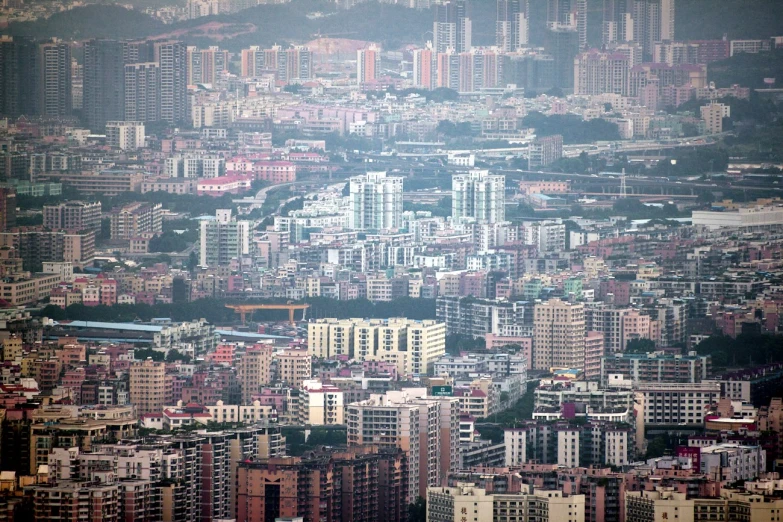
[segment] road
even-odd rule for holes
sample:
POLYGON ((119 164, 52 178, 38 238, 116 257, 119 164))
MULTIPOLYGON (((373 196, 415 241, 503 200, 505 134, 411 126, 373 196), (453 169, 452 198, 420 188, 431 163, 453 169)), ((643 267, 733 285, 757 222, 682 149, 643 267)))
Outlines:
POLYGON ((287 186, 291 186, 299 184, 309 183, 307 182, 302 181, 298 182, 293 182, 267 186, 261 189, 252 197, 247 197, 240 199, 232 200, 245 209, 245 214, 257 208, 261 208, 265 201, 268 193, 272 190, 276 190, 287 186))

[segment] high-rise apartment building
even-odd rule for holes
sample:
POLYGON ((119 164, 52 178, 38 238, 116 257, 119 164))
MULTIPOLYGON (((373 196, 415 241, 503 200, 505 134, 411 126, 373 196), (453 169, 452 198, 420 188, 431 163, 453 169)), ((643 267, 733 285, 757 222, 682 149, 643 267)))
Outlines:
POLYGON ((39 101, 38 105, 40 114, 47 117, 62 117, 71 115, 72 107, 71 82, 71 50, 69 44, 55 40, 39 44, 38 49, 38 93, 39 101))
POLYGON ((200 223, 200 266, 227 266, 231 260, 250 253, 250 242, 251 222, 232 218, 231 209, 219 209, 216 213, 216 219, 203 219, 200 223))
POLYGON ((154 43, 154 60, 159 63, 160 73, 160 116, 162 120, 172 124, 184 123, 189 122, 187 102, 187 53, 186 46, 180 41, 163 41, 154 43))
POLYGON ((253 77, 268 73, 275 74, 277 80, 286 83, 299 83, 312 80, 312 52, 305 46, 293 46, 288 49, 282 49, 279 45, 268 49, 263 49, 258 46, 252 46, 247 49, 243 49, 241 53, 241 77, 253 77))
POLYGON ((470 51, 472 44, 472 25, 469 0, 451 0, 434 5, 433 42, 433 48, 436 53, 443 53, 451 49, 458 53, 470 51))
POLYGON ((462 93, 477 92, 486 88, 494 88, 502 86, 502 59, 495 50, 473 48, 473 49, 458 54, 458 77, 457 90, 462 93))
POLYGON ((642 44, 645 57, 651 56, 656 42, 675 40, 675 0, 644 0, 640 2, 637 0, 635 8, 636 12, 636 16, 641 22, 637 21, 635 25, 642 33, 635 36, 635 40, 642 44))
POLYGON ((602 40, 605 47, 615 43, 632 42, 638 43, 643 47, 644 60, 651 60, 654 52, 654 47, 657 42, 674 41, 675 0, 604 0, 603 13, 602 40))
POLYGON ((0 232, 4 232, 16 225, 16 192, 14 188, 4 187, 0 187, 0 232))
POLYGON ((142 63, 126 64, 124 68, 124 93, 125 97, 124 116, 124 121, 137 121, 145 123, 156 122, 160 120, 160 68, 156 62, 144 62, 142 63))
POLYGON ((284 381, 291 387, 301 389, 304 382, 312 377, 312 357, 308 351, 304 349, 287 349, 275 355, 277 363, 277 380, 284 381))
POLYGON ((127 48, 127 43, 115 40, 95 39, 85 43, 84 48, 83 111, 85 124, 94 132, 104 133, 107 121, 122 121, 125 116, 125 68, 127 48))
POLYGON ((585 339, 584 376, 585 380, 592 381, 596 381, 600 379, 601 373, 601 362, 602 358, 605 354, 604 337, 603 333, 592 331, 587 331, 585 339))
POLYGON ((628 96, 630 75, 630 64, 628 56, 620 53, 608 52, 601 52, 594 49, 576 56, 574 68, 574 94, 583 95, 598 95, 606 93, 618 94, 622 96, 628 96))
POLYGON ((608 353, 601 359, 600 374, 601 381, 604 385, 608 385, 610 375, 622 375, 623 379, 630 381, 637 385, 641 383, 699 383, 707 380, 711 367, 710 357, 705 355, 697 355, 695 351, 684 355, 668 355, 664 352, 640 353, 608 353))
POLYGON ((428 487, 444 484, 449 471, 457 469, 459 461, 459 399, 452 397, 426 397, 426 388, 410 388, 400 391, 390 391, 383 395, 372 395, 370 399, 346 406, 346 419, 348 427, 348 446, 374 445, 384 448, 397 448, 403 451, 408 465, 408 482, 405 492, 408 503, 417 496, 424 496, 428 487))
POLYGON ((215 46, 211 46, 206 49, 199 49, 194 46, 188 46, 186 50, 187 56, 187 85, 210 84, 215 84, 217 79, 228 69, 229 56, 227 50, 222 50, 215 46))
POLYGON ((535 139, 529 146, 528 167, 531 170, 549 165, 562 158, 563 144, 563 139, 561 135, 553 135, 535 139))
POLYGON ((445 354, 445 324, 430 320, 418 321, 401 318, 392 318, 387 320, 375 319, 362 320, 358 319, 320 319, 308 324, 308 350, 313 356, 321 358, 330 358, 340 355, 347 355, 360 361, 383 361, 395 364, 400 375, 423 375, 432 372, 435 360, 445 354))
POLYGON ((151 359, 146 360, 132 362, 129 369, 129 390, 130 402, 136 407, 138 415, 143 415, 149 413, 160 413, 165 405, 166 382, 165 375, 165 362, 156 362, 151 359))
POLYGON ((702 119, 704 120, 707 133, 714 134, 722 133, 723 119, 730 116, 730 106, 725 104, 712 102, 708 105, 700 107, 700 114, 702 119))
POLYGON ((520 48, 528 45, 529 41, 529 15, 530 11, 529 6, 529 0, 497 0, 496 45, 502 52, 513 52, 520 48))
POLYGON ((587 48, 587 0, 548 0, 547 9, 547 25, 548 29, 553 30, 568 28, 576 31, 578 36, 578 48, 582 50, 587 48))
POLYGON ((37 113, 37 97, 33 96, 38 80, 36 76, 37 50, 35 42, 29 38, 20 37, 0 36, 0 69, 2 73, 0 80, 0 114, 13 117, 23 114, 33 115, 37 113))
POLYGON ((665 42, 658 42, 654 44, 653 57, 652 59, 654 63, 664 63, 668 65, 695 64, 707 62, 700 62, 699 51, 700 44, 695 42, 675 42, 667 41, 665 42))
POLYGON ((54 205, 44 205, 43 210, 43 223, 44 227, 54 230, 67 230, 72 231, 91 230, 100 231, 101 211, 101 202, 68 201, 54 205))
POLYGON ((41 272, 43 262, 71 262, 76 266, 83 266, 95 256, 95 230, 90 230, 78 232, 61 231, 24 230, 15 232, 5 232, 0 235, 0 246, 14 247, 23 260, 24 271, 41 272))
POLYGON ((386 172, 369 172, 365 175, 352 177, 349 182, 350 195, 349 208, 349 228, 363 230, 377 230, 399 228, 402 224, 403 196, 403 177, 387 176, 386 172))
POLYGON ((260 392, 260 386, 272 383, 272 372, 273 346, 261 344, 257 344, 249 347, 241 357, 237 367, 238 377, 241 387, 243 404, 252 404, 252 397, 260 392))
POLYGON ((535 305, 534 314, 533 368, 547 370, 551 368, 582 368, 584 361, 585 337, 584 305, 580 303, 573 303, 562 301, 557 298, 535 305))
POLYGON ((626 351, 629 340, 648 339, 658 342, 660 337, 658 322, 632 308, 612 306, 603 303, 591 304, 585 310, 586 326, 588 331, 601 332, 604 336, 604 345, 608 354, 612 354, 626 351))
POLYGON ((45 485, 35 486, 32 490, 32 499, 34 520, 53 520, 57 519, 70 522, 78 521, 91 522, 119 522, 120 494, 118 484, 108 484, 97 481, 93 482, 81 481, 61 481, 56 485, 45 485))
POLYGON ((371 44, 368 48, 357 50, 357 84, 360 86, 367 82, 371 82, 379 78, 380 74, 380 68, 381 62, 380 49, 371 44))
POLYGON ((615 43, 634 41, 633 2, 636 0, 603 0, 602 42, 605 47, 615 43))
POLYGON ((110 147, 122 150, 135 150, 145 147, 145 127, 143 122, 137 121, 110 121, 106 123, 106 133, 107 143, 110 147))
POLYGON ((505 175, 490 175, 488 170, 474 170, 467 173, 454 175, 452 179, 452 219, 457 222, 464 220, 475 220, 481 223, 498 223, 505 220, 505 175))
POLYGON ((547 27, 545 34, 545 50, 553 57, 553 81, 554 85, 562 89, 572 89, 574 84, 574 60, 579 51, 579 33, 576 27, 571 25, 551 25, 547 27))
POLYGON ((320 358, 333 358, 339 355, 343 355, 353 359, 354 341, 354 321, 348 320, 326 319, 323 319, 308 323, 308 350, 314 356, 320 358))
POLYGON ((313 73, 312 52, 305 46, 293 46, 285 51, 286 59, 287 69, 284 81, 291 83, 299 83, 308 81, 313 78, 313 73))
POLYGON ((316 380, 305 381, 299 392, 298 401, 299 412, 298 423, 305 425, 341 425, 345 423, 344 416, 344 391, 333 384, 324 384, 316 380))
POLYGON ((416 87, 429 90, 434 88, 436 75, 434 56, 431 46, 421 49, 413 50, 413 82, 416 87))
POLYGON ((522 484, 522 492, 511 492, 499 493, 479 487, 472 483, 458 482, 455 487, 433 487, 427 489, 427 522, 450 522, 460 520, 482 521, 487 520, 507 521, 568 522, 585 522, 585 495, 566 494, 559 490, 536 489, 531 493, 532 488, 522 484))
POLYGON ((259 46, 252 46, 241 51, 240 76, 244 78, 254 77, 262 73, 265 68, 265 56, 264 49, 259 46))
POLYGON ((651 383, 641 382, 636 387, 637 430, 642 430, 649 426, 666 426, 703 425, 705 417, 711 407, 720 399, 721 387, 717 381, 695 383, 651 383))
POLYGON ((523 240, 526 245, 536 246, 539 255, 543 255, 565 251, 565 243, 566 228, 564 223, 559 220, 549 220, 537 222, 525 222, 523 230, 524 235, 523 240))
POLYGON ((162 205, 137 202, 129 204, 113 210, 110 217, 110 230, 112 239, 130 240, 130 239, 145 236, 150 237, 162 233, 162 205))
POLYGON ((436 54, 436 88, 444 87, 449 89, 458 90, 460 85, 460 55, 452 50, 436 54))
POLYGON ((302 520, 306 522, 329 520, 393 522, 405 522, 407 515, 405 487, 408 476, 406 459, 399 449, 368 446, 349 448, 345 450, 325 450, 303 457, 284 457, 240 462, 236 475, 237 491, 237 520, 302 520))
POLYGON ((214 178, 224 176, 226 172, 226 163, 225 158, 215 154, 204 154, 192 155, 188 154, 183 156, 179 155, 173 156, 166 158, 165 163, 164 173, 167 177, 174 178, 214 178))
POLYGON ((71 52, 70 45, 56 39, 40 42, 24 37, 10 37, 2 36, 0 40, 0 113, 7 116, 27 115, 60 118, 71 115, 73 105, 71 75, 71 52))

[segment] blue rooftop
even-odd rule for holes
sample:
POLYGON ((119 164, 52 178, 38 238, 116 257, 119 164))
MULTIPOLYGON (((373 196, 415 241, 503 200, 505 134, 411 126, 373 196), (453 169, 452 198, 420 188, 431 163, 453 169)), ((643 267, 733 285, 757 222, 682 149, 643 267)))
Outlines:
POLYGON ((293 337, 288 336, 284 336, 265 334, 261 334, 250 332, 244 332, 232 330, 227 330, 219 329, 215 331, 220 337, 227 336, 245 338, 250 340, 273 339, 293 339, 293 337))
POLYGON ((153 325, 136 323, 108 322, 87 321, 75 320, 74 321, 64 322, 56 322, 53 324, 65 327, 120 330, 144 332, 159 332, 163 329, 164 325, 153 325))

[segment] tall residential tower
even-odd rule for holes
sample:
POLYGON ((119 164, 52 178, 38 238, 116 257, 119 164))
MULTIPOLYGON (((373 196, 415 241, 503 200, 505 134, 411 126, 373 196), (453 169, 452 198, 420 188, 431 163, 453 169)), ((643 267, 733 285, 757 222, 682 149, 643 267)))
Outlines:
POLYGON ((395 228, 402 226, 403 196, 403 177, 386 176, 386 172, 369 172, 363 176, 357 176, 350 179, 349 228, 363 230, 377 230, 395 228))
POLYGON ((474 170, 467 173, 454 175, 452 179, 452 218, 455 222, 466 219, 474 219, 479 222, 486 223, 497 223, 505 220, 505 177, 501 175, 491 175, 485 170, 474 170))
POLYGON ((529 0, 497 0, 496 45, 501 50, 505 52, 512 52, 522 47, 526 46, 529 42, 529 0))

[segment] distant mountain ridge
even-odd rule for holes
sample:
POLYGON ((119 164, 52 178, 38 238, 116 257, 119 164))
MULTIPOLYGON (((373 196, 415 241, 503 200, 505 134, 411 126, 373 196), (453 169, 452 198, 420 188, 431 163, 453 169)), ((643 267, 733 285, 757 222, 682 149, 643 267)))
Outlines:
MULTIPOLYGON (((385 48, 395 48, 408 43, 421 44, 432 37, 432 17, 430 11, 416 11, 399 5, 383 4, 371 1, 360 4, 349 10, 336 10, 335 3, 319 0, 295 0, 285 4, 264 4, 233 14, 211 16, 167 25, 139 11, 128 10, 117 5, 92 5, 55 14, 50 19, 10 24, 5 34, 28 35, 40 38, 56 37, 68 40, 80 40, 98 37, 143 38, 186 30, 182 38, 190 43, 204 45, 218 43, 229 50, 236 51, 249 45, 270 45, 274 43, 306 42, 319 36, 380 42, 385 48), (251 33, 242 31, 230 38, 214 39, 206 31, 202 34, 195 28, 211 22, 230 24, 252 24, 256 29, 251 33), (307 13, 320 11, 330 15, 317 18, 308 18, 307 13)), ((718 39, 725 34, 731 39, 759 38, 783 35, 783 0, 677 0, 676 33, 679 40, 718 39)), ((473 5, 473 40, 476 45, 490 45, 494 43, 495 19, 495 2, 491 0, 474 0, 473 5)), ((534 45, 542 45, 546 0, 531 0, 531 36, 534 45)), ((600 46, 600 8, 591 4, 589 15, 589 36, 591 45, 600 46)), ((233 34, 229 26, 225 32, 233 34)))

